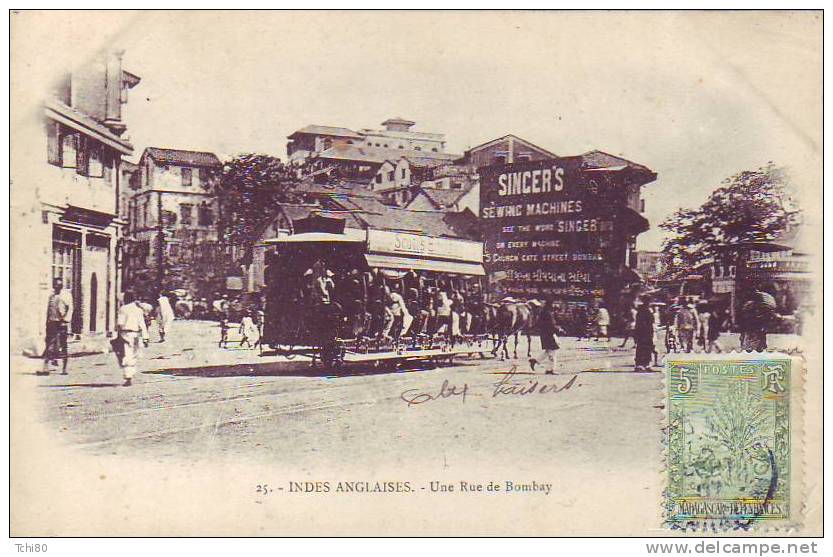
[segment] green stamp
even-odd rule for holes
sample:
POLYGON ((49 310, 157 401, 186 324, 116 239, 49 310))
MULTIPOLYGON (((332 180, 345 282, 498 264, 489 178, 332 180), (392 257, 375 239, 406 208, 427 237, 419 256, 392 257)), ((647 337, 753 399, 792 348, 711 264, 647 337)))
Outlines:
POLYGON ((747 529, 756 522, 790 519, 790 471, 791 456, 790 401, 792 362, 788 355, 762 353, 745 355, 731 354, 717 356, 689 354, 667 359, 665 365, 667 392, 668 425, 666 441, 668 482, 665 500, 666 523, 670 528, 681 529, 707 524, 715 526, 747 529))

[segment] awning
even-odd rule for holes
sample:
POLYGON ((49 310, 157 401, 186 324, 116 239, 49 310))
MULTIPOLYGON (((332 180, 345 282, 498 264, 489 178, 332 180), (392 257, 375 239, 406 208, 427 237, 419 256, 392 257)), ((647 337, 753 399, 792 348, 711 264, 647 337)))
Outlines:
POLYGON ((479 276, 483 276, 486 274, 482 265, 478 263, 457 262, 401 257, 373 254, 364 255, 369 267, 376 268, 401 269, 409 269, 431 271, 446 273, 479 276))

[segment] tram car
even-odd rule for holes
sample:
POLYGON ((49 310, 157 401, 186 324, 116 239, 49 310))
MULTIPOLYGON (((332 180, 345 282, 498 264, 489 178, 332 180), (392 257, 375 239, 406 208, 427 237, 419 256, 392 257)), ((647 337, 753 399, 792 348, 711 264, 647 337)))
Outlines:
POLYGON ((319 363, 336 368, 349 363, 368 362, 377 365, 415 359, 450 361, 457 355, 491 354, 493 346, 477 307, 481 301, 485 304, 482 258, 482 246, 463 245, 470 253, 468 262, 429 256, 444 249, 435 245, 430 253, 403 257, 401 253, 385 254, 373 250, 381 245, 414 247, 421 241, 433 244, 435 239, 416 238, 418 234, 352 230, 337 232, 303 232, 264 241, 271 248, 266 255, 264 278, 266 288, 262 344, 279 354, 291 357, 300 354, 310 356, 313 365, 319 363))

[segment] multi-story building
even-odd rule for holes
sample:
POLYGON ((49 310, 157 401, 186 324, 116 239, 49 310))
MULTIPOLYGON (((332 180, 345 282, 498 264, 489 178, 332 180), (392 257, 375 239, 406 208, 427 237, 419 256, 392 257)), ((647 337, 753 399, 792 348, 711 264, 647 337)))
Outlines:
POLYGON ((70 331, 75 335, 105 333, 114 330, 118 291, 121 285, 120 246, 124 221, 119 218, 122 157, 133 153, 133 146, 124 136, 126 126, 122 119, 122 105, 127 102, 127 91, 139 83, 139 77, 122 70, 122 51, 106 51, 96 54, 89 62, 59 78, 31 126, 21 126, 12 150, 11 240, 13 264, 16 270, 12 278, 12 344, 32 354, 43 348, 45 313, 54 278, 61 278, 75 301, 70 331))
POLYGON ((138 176, 128 206, 130 240, 129 265, 126 271, 125 288, 147 296, 155 296, 161 291, 182 289, 195 297, 209 297, 222 288, 224 278, 218 245, 217 219, 218 207, 213 185, 222 170, 222 163, 214 153, 150 147, 144 150, 138 165, 138 176))
POLYGON ((377 165, 373 170, 374 175, 379 165, 387 160, 397 162, 401 156, 408 154, 415 157, 454 159, 455 155, 445 155, 445 134, 412 131, 415 122, 399 118, 391 118, 382 123, 385 129, 379 130, 364 128, 356 131, 341 127, 309 125, 294 132, 288 137, 287 152, 289 162, 297 163, 319 157, 335 161, 342 161, 351 156, 359 163, 371 161, 377 165))

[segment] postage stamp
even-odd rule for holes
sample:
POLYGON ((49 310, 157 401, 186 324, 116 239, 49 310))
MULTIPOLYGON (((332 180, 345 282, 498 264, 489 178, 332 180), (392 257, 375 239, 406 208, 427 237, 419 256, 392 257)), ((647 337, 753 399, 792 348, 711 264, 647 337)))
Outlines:
POLYGON ((795 468, 793 456, 799 452, 793 418, 800 364, 799 359, 780 353, 727 354, 687 354, 667 359, 665 367, 667 392, 667 487, 665 501, 666 525, 672 529, 709 528, 747 530, 762 524, 792 523, 799 510, 795 508, 795 468))

